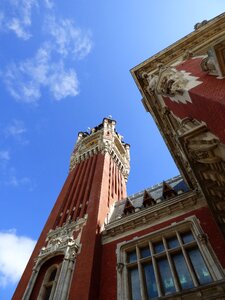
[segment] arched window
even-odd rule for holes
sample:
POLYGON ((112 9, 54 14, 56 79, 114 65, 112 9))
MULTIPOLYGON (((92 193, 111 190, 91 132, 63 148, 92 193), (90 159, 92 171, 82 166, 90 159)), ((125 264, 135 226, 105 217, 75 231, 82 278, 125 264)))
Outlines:
POLYGON ((54 265, 50 267, 46 272, 43 282, 38 299, 39 300, 49 300, 54 299, 54 294, 57 283, 58 277, 59 277, 60 267, 59 265, 54 265))

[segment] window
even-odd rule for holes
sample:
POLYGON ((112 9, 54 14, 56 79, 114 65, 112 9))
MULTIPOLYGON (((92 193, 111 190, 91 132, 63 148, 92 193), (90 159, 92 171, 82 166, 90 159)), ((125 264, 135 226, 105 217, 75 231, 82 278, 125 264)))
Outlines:
POLYGON ((39 295, 38 300, 49 300, 54 299, 54 294, 58 278, 59 274, 59 265, 53 265, 48 269, 44 278, 44 279, 41 290, 39 295))
MULTIPOLYGON (((125 289, 125 292, 118 291, 119 296, 118 299, 141 300, 154 299, 158 297, 166 296, 178 292, 182 292, 192 288, 196 288, 208 284, 217 279, 215 275, 215 270, 211 270, 211 264, 215 264, 211 258, 205 260, 203 252, 193 231, 190 226, 183 226, 172 231, 171 230, 162 232, 159 234, 153 234, 147 237, 132 241, 121 247, 120 256, 123 261, 124 266, 119 279, 123 283, 117 288, 125 289), (211 259, 211 263, 208 262, 211 259)), ((203 246, 207 248, 208 245, 203 246)))

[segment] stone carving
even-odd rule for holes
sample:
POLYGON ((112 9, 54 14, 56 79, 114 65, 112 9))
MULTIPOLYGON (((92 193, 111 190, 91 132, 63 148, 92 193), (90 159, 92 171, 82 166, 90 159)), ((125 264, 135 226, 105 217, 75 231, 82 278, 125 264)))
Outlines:
POLYGON ((209 22, 206 20, 201 21, 203 22, 199 22, 195 24, 194 29, 196 30, 207 24, 209 22))
POLYGON ((182 60, 187 60, 193 57, 194 56, 194 52, 193 54, 192 50, 188 49, 187 50, 186 49, 182 58, 184 59, 182 60))
POLYGON ((160 69, 158 81, 156 87, 156 92, 164 96, 174 96, 177 94, 182 95, 188 82, 189 81, 185 78, 185 74, 182 72, 170 67, 161 67, 160 69))
POLYGON ((122 263, 117 263, 117 271, 120 273, 122 273, 124 266, 124 264, 122 263))
POLYGON ((198 237, 197 235, 199 241, 204 244, 206 244, 208 240, 208 236, 204 233, 200 234, 198 234, 198 237))
POLYGON ((149 94, 153 95, 155 92, 155 90, 157 85, 158 79, 158 75, 152 74, 149 75, 149 74, 145 72, 145 73, 142 74, 142 78, 145 80, 146 80, 148 87, 147 85, 147 89, 149 93, 149 94))
POLYGON ((78 222, 68 223, 64 225, 65 226, 61 228, 57 228, 54 230, 50 230, 46 239, 47 245, 41 249, 38 258, 42 258, 44 256, 48 255, 57 251, 60 251, 65 254, 69 255, 69 253, 73 256, 75 255, 74 254, 78 252, 79 248, 80 238, 82 230, 82 226, 84 225, 85 220, 80 219, 78 222))
POLYGON ((151 95, 155 93, 165 96, 168 96, 172 97, 177 95, 183 95, 184 92, 188 82, 187 78, 185 77, 185 73, 181 71, 177 71, 176 68, 159 66, 159 71, 158 75, 154 74, 147 75, 149 74, 143 74, 143 76, 147 81, 148 84, 147 89, 148 91, 151 95))
POLYGON ((186 134, 184 133, 189 132, 193 130, 196 130, 197 127, 202 126, 203 123, 199 122, 198 120, 187 117, 187 118, 182 119, 180 122, 177 123, 179 124, 178 131, 179 135, 186 134))
POLYGON ((215 59, 211 53, 209 52, 207 57, 203 58, 203 60, 202 60, 200 65, 202 70, 202 71, 207 72, 211 75, 219 76, 217 75, 219 75, 217 70, 216 65, 215 59))

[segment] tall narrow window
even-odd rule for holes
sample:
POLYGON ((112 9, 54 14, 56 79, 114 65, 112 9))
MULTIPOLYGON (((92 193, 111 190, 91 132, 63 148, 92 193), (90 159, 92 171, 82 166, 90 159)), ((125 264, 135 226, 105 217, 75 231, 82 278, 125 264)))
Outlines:
POLYGON ((47 280, 46 281, 44 285, 44 295, 43 300, 49 300, 51 295, 52 289, 53 291, 53 286, 55 282, 57 270, 56 266, 50 273, 47 280))
POLYGON ((41 290, 39 295, 38 300, 53 300, 54 298, 54 294, 57 283, 57 282, 59 275, 60 268, 59 265, 53 265, 47 270, 45 275, 41 290))

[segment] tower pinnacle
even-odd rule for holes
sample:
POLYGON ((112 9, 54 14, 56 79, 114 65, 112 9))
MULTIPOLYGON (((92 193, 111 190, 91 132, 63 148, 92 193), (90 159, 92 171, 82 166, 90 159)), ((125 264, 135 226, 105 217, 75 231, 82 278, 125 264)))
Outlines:
POLYGON ((122 137, 115 129, 116 121, 109 118, 104 118, 101 124, 91 129, 90 128, 90 133, 86 132, 79 132, 78 136, 70 161, 70 171, 72 171, 75 166, 81 162, 89 158, 98 153, 109 153, 112 158, 127 181, 130 169, 130 155, 129 148, 130 150, 130 145, 123 142, 122 137))

